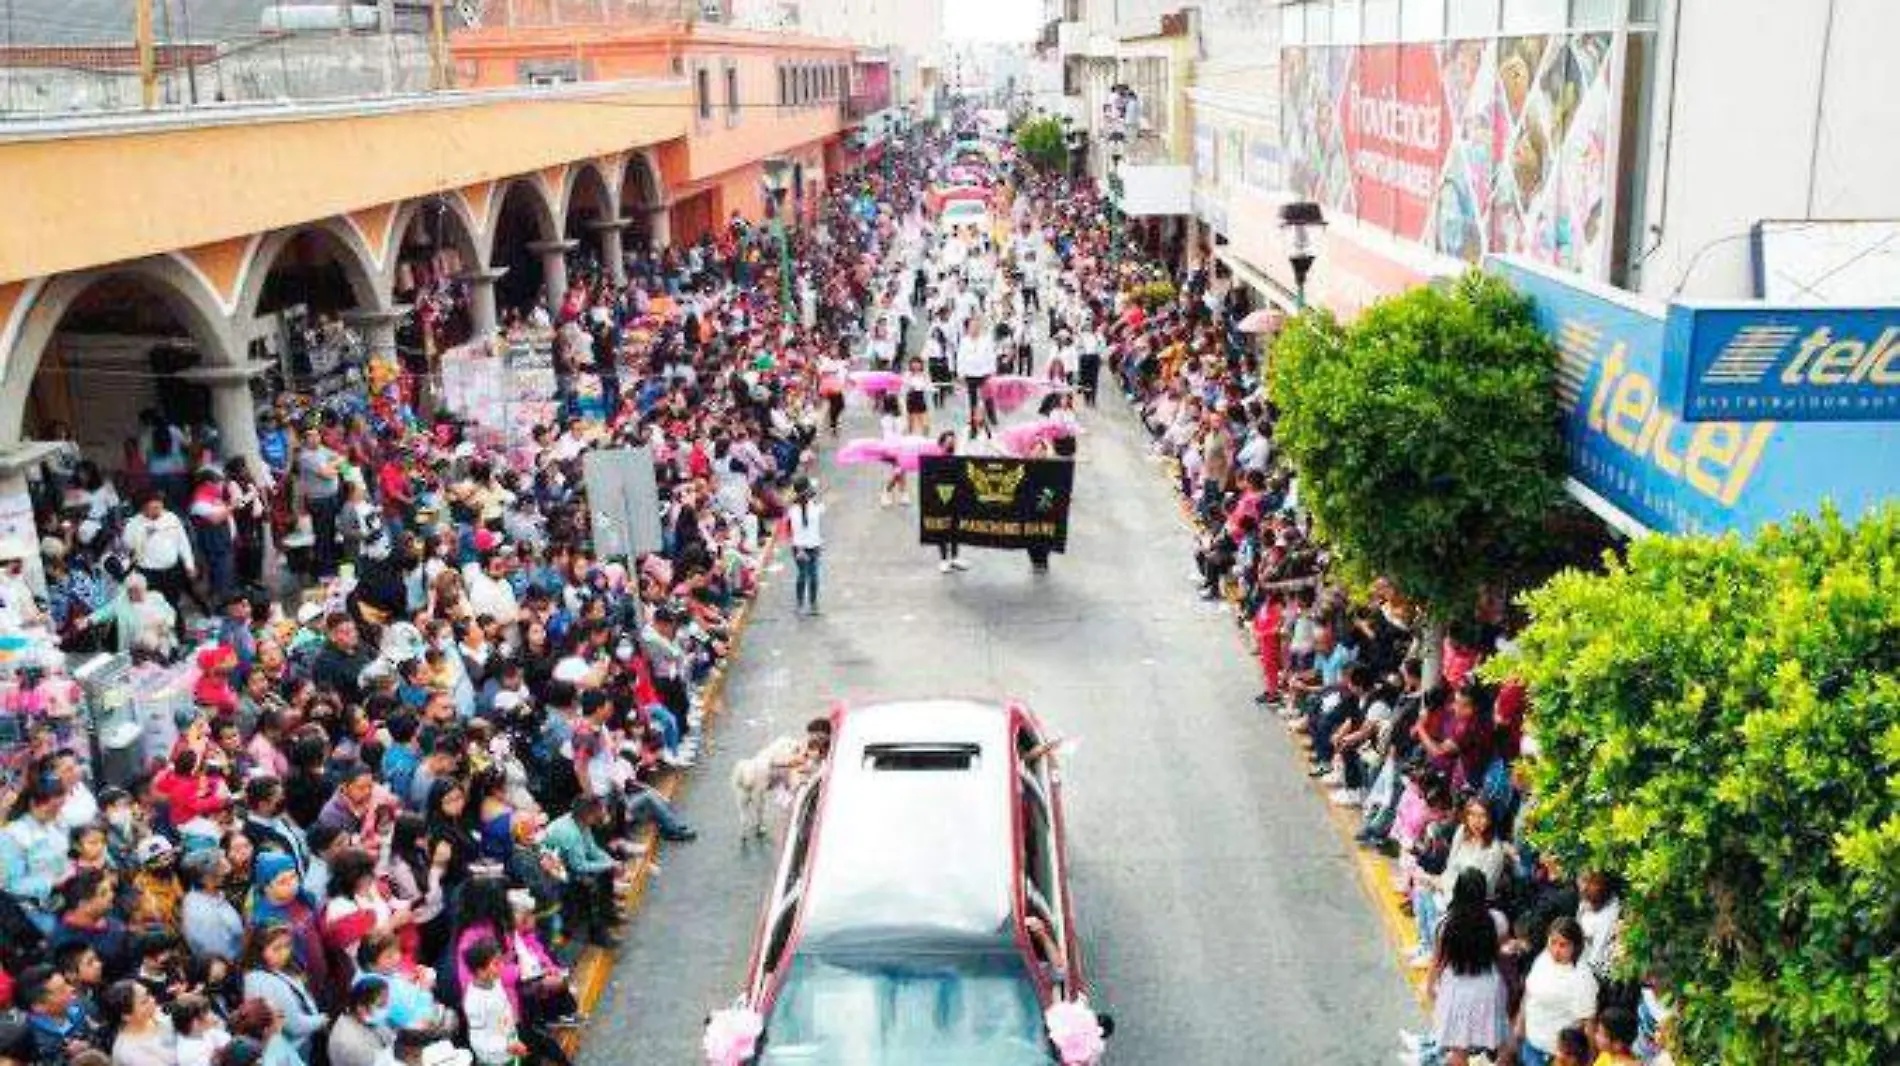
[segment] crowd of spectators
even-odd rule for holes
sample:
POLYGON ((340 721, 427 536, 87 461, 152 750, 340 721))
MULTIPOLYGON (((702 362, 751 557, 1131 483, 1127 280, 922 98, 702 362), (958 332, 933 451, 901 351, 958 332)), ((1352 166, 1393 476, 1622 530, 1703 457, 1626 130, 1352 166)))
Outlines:
POLYGON ((214 437, 150 417, 144 449, 160 455, 126 502, 92 463, 61 470, 42 524, 49 597, 8 596, 11 625, 45 625, 69 648, 120 648, 141 661, 190 663, 193 697, 164 756, 112 788, 88 784, 85 749, 36 730, 0 839, 0 1062, 199 1066, 567 1061, 555 1032, 582 1022, 570 971, 583 944, 612 948, 632 865, 658 838, 695 839, 658 785, 692 766, 713 683, 814 433, 815 365, 869 297, 864 259, 878 232, 858 208, 867 200, 904 201, 903 167, 885 177, 837 179, 793 237, 800 290, 826 290, 832 307, 822 319, 781 307, 767 234, 737 219, 688 249, 634 257, 625 287, 582 269, 564 300, 510 315, 510 331, 553 335, 557 410, 527 448, 508 448, 465 421, 373 408, 352 417, 285 406, 260 422, 265 469, 222 457, 214 437), (662 548, 623 565, 593 552, 580 461, 589 448, 646 444, 662 496, 662 548), (272 527, 314 580, 294 599, 266 594, 263 581, 292 561, 266 551, 272 527))
POLYGON ((1407 963, 1424 972, 1435 1008, 1431 1033, 1405 1036, 1404 1061, 1617 1063, 1665 1061, 1659 1033, 1670 1012, 1654 988, 1615 978, 1619 902, 1614 874, 1563 870, 1519 834, 1527 804, 1521 760, 1535 752, 1525 728, 1526 694, 1521 684, 1485 684, 1474 668, 1507 644, 1517 618, 1498 595, 1477 603, 1434 650, 1403 592, 1382 579, 1356 597, 1333 573, 1330 555, 1300 504, 1298 480, 1274 447, 1275 410, 1262 382, 1259 340, 1238 330, 1252 303, 1229 275, 1205 263, 1171 270, 1122 241, 1088 188, 1052 190, 1046 221, 1063 261, 1058 287, 1106 337, 1108 370, 1150 434, 1153 452, 1172 471, 1199 544, 1188 575, 1208 602, 1230 604, 1258 656, 1262 682, 1258 706, 1283 722, 1332 802, 1355 813, 1359 847, 1389 856, 1393 893, 1415 922, 1418 947, 1407 963), (1435 659, 1435 680, 1426 684, 1426 659, 1435 659))

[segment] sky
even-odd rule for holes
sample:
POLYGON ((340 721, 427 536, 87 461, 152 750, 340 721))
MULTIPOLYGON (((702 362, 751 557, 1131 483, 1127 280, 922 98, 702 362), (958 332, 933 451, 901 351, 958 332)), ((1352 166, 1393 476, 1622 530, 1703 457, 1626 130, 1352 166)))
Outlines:
POLYGON ((952 40, 1027 40, 1036 36, 1042 9, 1041 0, 945 0, 945 36, 952 40))

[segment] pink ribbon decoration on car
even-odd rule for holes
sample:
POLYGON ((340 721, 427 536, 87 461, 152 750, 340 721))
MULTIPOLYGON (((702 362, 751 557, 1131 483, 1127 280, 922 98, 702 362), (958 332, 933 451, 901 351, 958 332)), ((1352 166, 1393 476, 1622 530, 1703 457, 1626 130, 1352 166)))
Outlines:
POLYGON ((758 1040, 764 1029, 764 1018, 757 1012, 747 1007, 735 1007, 713 1012, 709 1019, 702 1042, 707 1066, 740 1066, 756 1052, 758 1040))
POLYGON ((1045 1011, 1045 1022, 1050 1039, 1057 1049, 1064 1066, 1087 1066, 1096 1063, 1105 1050, 1106 1041, 1096 1014, 1088 1005, 1086 996, 1073 1000, 1058 1002, 1045 1011))

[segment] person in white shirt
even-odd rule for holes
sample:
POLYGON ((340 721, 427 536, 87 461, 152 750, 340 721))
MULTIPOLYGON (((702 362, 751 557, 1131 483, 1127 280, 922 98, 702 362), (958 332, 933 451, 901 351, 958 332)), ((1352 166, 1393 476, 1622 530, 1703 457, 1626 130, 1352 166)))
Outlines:
POLYGON ((463 1013, 468 1026, 468 1042, 477 1062, 489 1066, 509 1063, 526 1054, 528 1049, 520 1039, 514 1009, 501 980, 504 963, 501 946, 494 940, 486 937, 471 944, 466 955, 470 981, 463 993, 463 1013))
MULTIPOLYGON (((166 507, 163 497, 157 493, 148 493, 142 502, 140 512, 127 521, 123 534, 134 568, 144 576, 150 588, 176 609, 190 592, 190 584, 197 574, 191 536, 180 518, 166 507)), ((177 635, 183 637, 183 614, 175 614, 177 635)))
POLYGON ((989 424, 997 421, 994 400, 984 394, 984 385, 997 371, 999 345, 1007 340, 1007 327, 999 324, 992 336, 983 336, 978 320, 971 318, 958 345, 956 356, 956 372, 965 381, 968 404, 973 411, 981 402, 989 424))
POLYGON ((796 610, 801 614, 818 615, 819 571, 823 545, 822 522, 824 505, 815 498, 814 487, 808 478, 800 477, 794 485, 794 500, 787 513, 791 531, 794 560, 797 572, 795 586, 796 610))
POLYGON ((1529 971, 1517 1024, 1520 1046, 1520 1060, 1529 1066, 1544 1066, 1555 1059, 1559 1035, 1565 1028, 1582 1025, 1596 1014, 1599 981, 1587 966, 1578 963, 1584 940, 1583 930, 1575 919, 1565 916, 1551 923, 1544 951, 1537 956, 1529 971))

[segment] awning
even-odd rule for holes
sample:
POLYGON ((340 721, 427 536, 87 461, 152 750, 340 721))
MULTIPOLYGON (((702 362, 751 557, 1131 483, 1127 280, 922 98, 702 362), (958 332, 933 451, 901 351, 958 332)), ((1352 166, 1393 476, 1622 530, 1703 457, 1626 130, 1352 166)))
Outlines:
POLYGON ((1274 304, 1287 311, 1295 311, 1297 302, 1292 293, 1279 283, 1241 258, 1229 248, 1216 247, 1214 251, 1215 257, 1241 280, 1274 304))

